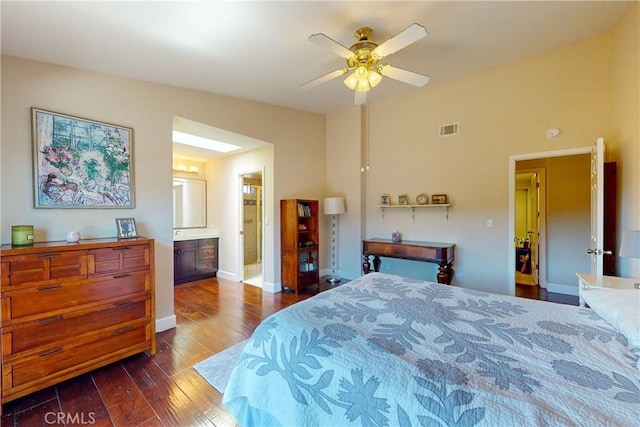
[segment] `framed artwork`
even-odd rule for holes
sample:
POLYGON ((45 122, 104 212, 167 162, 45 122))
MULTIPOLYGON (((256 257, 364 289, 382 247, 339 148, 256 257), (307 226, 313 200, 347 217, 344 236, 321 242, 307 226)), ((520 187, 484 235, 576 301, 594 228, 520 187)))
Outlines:
POLYGON ((386 206, 390 205, 390 195, 388 194, 384 194, 381 196, 380 205, 382 206, 386 206))
POLYGON ((119 239, 134 238, 138 237, 137 230, 134 218, 116 218, 115 221, 116 221, 117 237, 119 239))
POLYGON ((433 204, 447 204, 448 202, 447 195, 445 194, 439 194, 435 195, 435 194, 431 196, 432 205, 433 204))
POLYGON ((399 195, 398 201, 400 205, 408 205, 409 203, 409 198, 406 194, 403 194, 399 195))
POLYGON ((134 208, 133 157, 133 129, 115 125, 32 108, 32 127, 34 178, 34 208, 134 208))

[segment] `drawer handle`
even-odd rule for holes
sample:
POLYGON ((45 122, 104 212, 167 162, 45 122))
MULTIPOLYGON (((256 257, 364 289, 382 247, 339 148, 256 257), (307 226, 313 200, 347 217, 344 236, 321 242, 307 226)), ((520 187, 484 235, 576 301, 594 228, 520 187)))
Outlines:
POLYGON ((53 290, 61 288, 60 287, 59 283, 55 285, 38 287, 37 290, 37 292, 53 290))
POLYGON ((129 247, 115 247, 117 248, 112 248, 112 250, 117 251, 125 250, 129 250, 131 248, 129 247))
POLYGON ((62 350, 59 346, 58 348, 55 348, 42 353, 37 356, 39 357, 43 357, 57 353, 61 351, 62 350))
POLYGON ((123 306, 132 304, 132 301, 128 300, 124 301, 120 301, 113 304, 115 306, 123 306))
POLYGON ((114 275, 113 278, 116 279, 122 278, 129 277, 132 275, 128 273, 126 273, 124 274, 114 275))
POLYGON ((59 314, 58 316, 56 316, 44 319, 38 321, 38 325, 43 325, 55 322, 62 320, 62 318, 59 314))
POLYGON ((127 326, 127 327, 119 329, 115 331, 115 334, 121 334, 129 331, 133 329, 132 328, 131 326, 127 326))
POLYGON ((59 253, 45 253, 43 254, 38 254, 37 258, 51 258, 58 257, 59 255, 59 253))

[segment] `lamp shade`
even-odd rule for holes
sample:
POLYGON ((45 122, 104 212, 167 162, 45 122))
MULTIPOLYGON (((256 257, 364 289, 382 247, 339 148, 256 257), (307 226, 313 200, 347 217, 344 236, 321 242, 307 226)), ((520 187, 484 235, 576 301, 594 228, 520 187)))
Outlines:
POLYGON ((329 215, 334 215, 341 214, 345 213, 345 208, 344 199, 341 197, 334 197, 330 198, 325 198, 323 201, 323 210, 324 214, 329 215))
POLYGON ((640 258, 640 230, 627 230, 623 232, 621 245, 619 255, 621 257, 636 258, 640 258))

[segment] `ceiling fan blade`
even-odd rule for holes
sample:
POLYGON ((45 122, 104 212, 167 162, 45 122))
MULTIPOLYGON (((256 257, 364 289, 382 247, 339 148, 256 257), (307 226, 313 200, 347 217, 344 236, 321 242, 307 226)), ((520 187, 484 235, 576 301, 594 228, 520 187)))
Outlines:
POLYGON ((366 104, 366 98, 367 92, 360 92, 357 90, 355 90, 354 103, 354 105, 361 105, 366 104))
POLYGON ((300 86, 301 89, 308 89, 316 86, 321 84, 334 78, 345 74, 348 70, 347 68, 343 68, 331 72, 322 76, 316 78, 301 85, 300 86))
POLYGON ((352 57, 354 53, 346 47, 322 33, 314 34, 307 39, 315 44, 330 50, 342 57, 346 59, 352 57))
POLYGON ((423 38, 427 35, 427 30, 421 25, 414 23, 398 34, 384 42, 374 49, 374 53, 378 55, 381 58, 390 55, 407 46, 423 38))
POLYGON ((428 76, 388 65, 383 65, 380 74, 387 77, 415 86, 420 87, 426 85, 430 78, 428 76))

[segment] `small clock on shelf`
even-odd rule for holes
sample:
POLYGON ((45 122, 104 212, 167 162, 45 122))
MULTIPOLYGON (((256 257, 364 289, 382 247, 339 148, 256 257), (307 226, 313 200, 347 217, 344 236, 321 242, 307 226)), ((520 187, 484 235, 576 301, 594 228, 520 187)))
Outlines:
POLYGON ((424 205, 428 203, 428 196, 425 194, 419 194, 416 198, 416 203, 419 205, 424 205))

